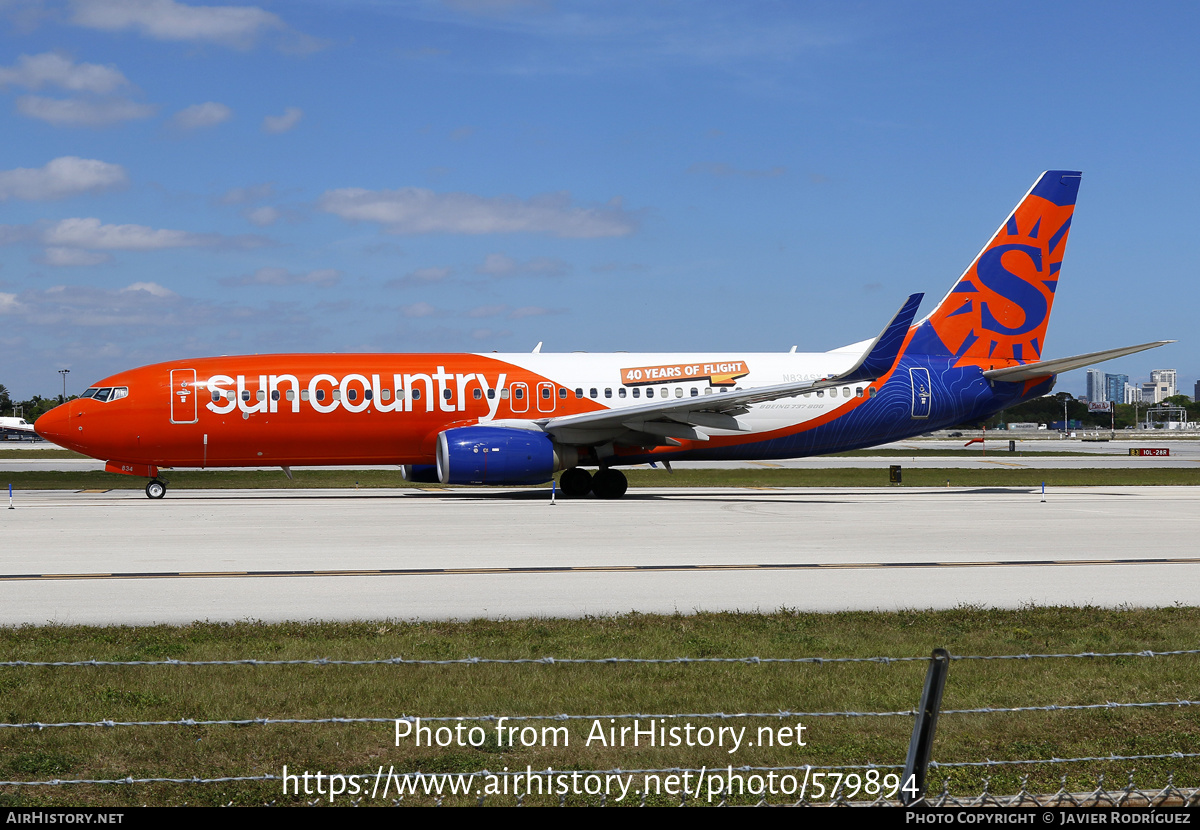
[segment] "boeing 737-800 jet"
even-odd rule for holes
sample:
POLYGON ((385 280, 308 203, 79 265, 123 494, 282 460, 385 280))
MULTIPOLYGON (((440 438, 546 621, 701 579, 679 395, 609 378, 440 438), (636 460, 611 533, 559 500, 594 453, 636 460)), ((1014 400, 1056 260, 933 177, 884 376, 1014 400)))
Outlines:
POLYGON ((680 460, 793 458, 867 447, 990 416, 1003 408, 1049 392, 1058 373, 1161 345, 1164 341, 1053 360, 1040 359, 1080 181, 1080 172, 1049 171, 1042 175, 931 314, 913 325, 922 294, 910 296, 876 339, 821 353, 617 354, 541 354, 539 348, 528 354, 281 354, 177 360, 120 373, 93 385, 82 396, 38 418, 36 429, 46 439, 108 462, 106 470, 150 478, 146 495, 160 499, 167 489, 159 468, 273 466, 325 465, 397 464, 409 480, 461 484, 525 485, 547 482, 560 470, 563 495, 619 498, 627 487, 619 466, 680 460))

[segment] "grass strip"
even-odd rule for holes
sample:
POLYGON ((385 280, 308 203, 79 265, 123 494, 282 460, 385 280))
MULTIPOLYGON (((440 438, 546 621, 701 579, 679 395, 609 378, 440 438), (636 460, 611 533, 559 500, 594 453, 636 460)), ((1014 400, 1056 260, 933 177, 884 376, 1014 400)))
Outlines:
MULTIPOLYGON (((939 645, 958 655, 1166 651, 1196 647, 1200 609, 1029 608, 1004 611, 961 606, 954 610, 816 614, 785 609, 765 614, 630 615, 594 618, 405 623, 396 621, 316 624, 200 623, 179 627, 25 627, 0 629, 0 650, 6 660, 313 659, 611 657, 831 657, 926 656, 939 645)), ((549 665, 1 668, 0 719, 7 722, 492 715, 911 710, 919 699, 926 665, 919 663, 798 665, 549 665)), ((416 747, 411 739, 396 743, 393 725, 183 726, 0 730, 0 780, 239 776, 300 770, 368 774, 393 766, 397 771, 468 772, 483 769, 593 769, 903 763, 912 723, 909 717, 804 718, 806 747, 661 747, 588 745, 590 721, 536 723, 537 728, 567 726, 568 746, 512 746, 497 739, 492 724, 481 746, 416 747)), ((1192 752, 1200 744, 1200 710, 1179 708, 941 716, 932 756, 938 762, 1192 752)), ((943 709, 1196 699, 1200 681, 1200 657, 1183 656, 952 662, 943 709)), ((1102 773, 1112 790, 1124 786, 1131 768, 1138 787, 1196 786, 1200 765, 1194 758, 991 770, 934 769, 930 787, 977 795, 987 775, 991 793, 1016 793, 1025 775, 1030 792, 1070 791, 1092 791, 1102 773)), ((316 799, 283 795, 280 783, 261 784, 99 786, 0 788, 0 806, 297 804, 316 799)), ((746 726, 748 735, 797 723, 775 717, 758 721, 679 719, 665 725, 746 726)), ((432 805, 433 797, 416 796, 404 803, 432 805)), ((598 803, 598 797, 570 797, 568 803, 598 803)), ((558 803, 558 796, 527 799, 527 803, 558 803)), ((663 795, 648 803, 679 803, 663 795)), ((511 796, 485 802, 511 805, 511 796)))

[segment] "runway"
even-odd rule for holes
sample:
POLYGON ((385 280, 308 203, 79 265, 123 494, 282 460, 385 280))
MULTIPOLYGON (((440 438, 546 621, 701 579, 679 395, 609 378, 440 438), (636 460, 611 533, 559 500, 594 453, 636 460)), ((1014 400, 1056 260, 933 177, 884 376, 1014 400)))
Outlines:
POLYGON ((550 504, 545 490, 172 491, 164 501, 151 501, 138 491, 95 493, 29 491, 16 493, 13 510, 0 509, 0 624, 145 624, 249 620, 449 619, 775 609, 783 607, 822 611, 952 607, 963 604, 1008 607, 1030 604, 1133 606, 1192 604, 1200 593, 1200 560, 1195 549, 1200 489, 1183 487, 1101 487, 1052 489, 1043 503, 1038 492, 1021 488, 940 488, 634 489, 622 501, 579 500, 550 504))

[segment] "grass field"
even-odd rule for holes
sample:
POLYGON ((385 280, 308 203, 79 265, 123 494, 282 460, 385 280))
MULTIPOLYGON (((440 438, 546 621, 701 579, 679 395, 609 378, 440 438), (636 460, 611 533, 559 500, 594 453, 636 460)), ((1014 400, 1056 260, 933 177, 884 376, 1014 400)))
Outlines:
MULTIPOLYGON (((584 657, 925 657, 937 646, 957 655, 1166 651, 1196 647, 1200 609, 1029 608, 1013 611, 962 608, 941 612, 715 614, 431 623, 253 624, 136 628, 31 627, 0 629, 0 651, 8 661, 275 659, 414 659, 584 657)), ((0 723, 285 718, 743 712, 884 712, 912 710, 920 697, 925 663, 573 665, 102 667, 0 667, 0 723)), ((568 721, 569 747, 510 747, 490 736, 478 747, 416 748, 410 739, 396 744, 393 724, 84 727, 0 729, 0 780, 279 775, 282 769, 371 774, 381 765, 398 771, 451 772, 509 769, 591 770, 688 767, 902 764, 912 727, 911 717, 804 717, 806 747, 668 748, 587 746, 591 721, 568 721)), ((1195 752, 1200 743, 1200 708, 1176 707, 941 716, 932 757, 939 762, 1195 752)), ((1190 700, 1200 697, 1200 657, 1177 656, 952 662, 942 709, 1190 700)), ((986 774, 993 793, 1016 792, 1027 774, 1031 792, 1056 792, 1065 778, 1068 791, 1091 791, 1102 773, 1116 790, 1134 767, 1139 787, 1197 786, 1200 764, 1195 758, 974 770, 939 768, 932 771, 932 789, 977 795, 986 774)), ((0 806, 302 803, 272 783, 0 787, 0 806)), ((797 720, 677 720, 698 726, 795 726, 797 720)), ((416 796, 406 802, 430 805, 432 797, 416 796)), ((567 803, 597 803, 598 798, 572 798, 567 803)), ((679 803, 663 795, 649 803, 679 803)))

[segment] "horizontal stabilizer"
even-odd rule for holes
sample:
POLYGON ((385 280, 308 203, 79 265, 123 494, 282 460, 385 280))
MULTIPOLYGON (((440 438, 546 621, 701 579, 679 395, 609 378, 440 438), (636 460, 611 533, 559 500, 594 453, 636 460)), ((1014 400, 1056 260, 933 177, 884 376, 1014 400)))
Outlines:
POLYGON ((1046 377, 1176 342, 1172 340, 1153 342, 1081 355, 998 369, 984 371, 983 375, 990 380, 1006 382, 1020 382, 1042 377, 1046 377))

